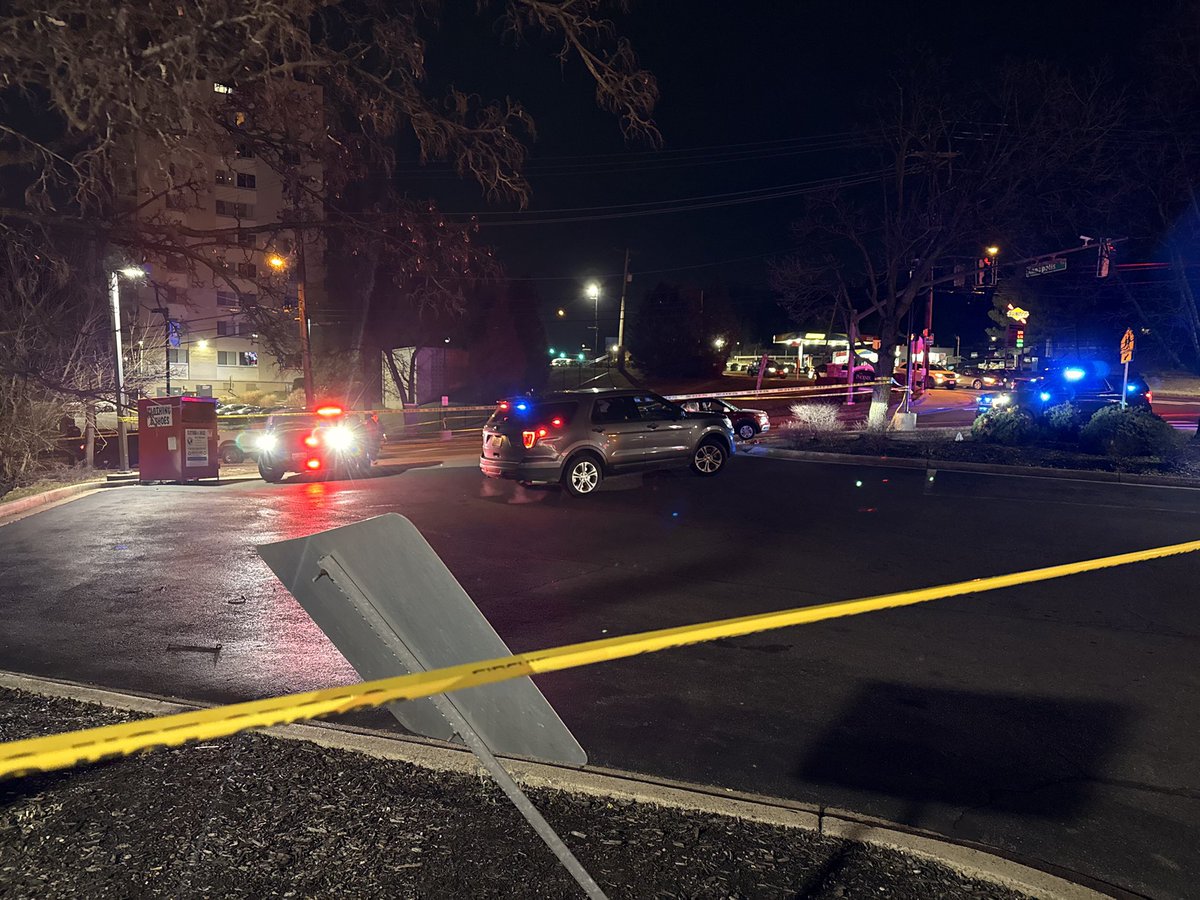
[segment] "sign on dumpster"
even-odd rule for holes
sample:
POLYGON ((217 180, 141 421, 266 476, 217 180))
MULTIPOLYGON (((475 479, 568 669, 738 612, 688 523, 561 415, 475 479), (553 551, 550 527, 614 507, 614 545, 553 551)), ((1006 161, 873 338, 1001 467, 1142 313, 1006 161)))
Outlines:
POLYGON ((152 405, 147 408, 146 415, 146 424, 148 428, 169 428, 173 426, 172 406, 168 405, 152 405))
POLYGON ((185 429, 185 467, 203 467, 209 465, 209 431, 205 429, 185 429))

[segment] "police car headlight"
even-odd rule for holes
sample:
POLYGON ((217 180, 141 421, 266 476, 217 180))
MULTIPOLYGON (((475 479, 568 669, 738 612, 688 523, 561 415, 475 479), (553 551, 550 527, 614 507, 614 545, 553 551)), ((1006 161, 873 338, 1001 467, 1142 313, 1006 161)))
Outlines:
POLYGON ((270 452, 278 448, 278 439, 275 434, 265 433, 258 437, 257 442, 257 449, 270 452))
POLYGON ((334 426, 326 431, 323 436, 323 442, 332 450, 337 451, 350 449, 354 445, 355 439, 353 432, 344 426, 334 426))

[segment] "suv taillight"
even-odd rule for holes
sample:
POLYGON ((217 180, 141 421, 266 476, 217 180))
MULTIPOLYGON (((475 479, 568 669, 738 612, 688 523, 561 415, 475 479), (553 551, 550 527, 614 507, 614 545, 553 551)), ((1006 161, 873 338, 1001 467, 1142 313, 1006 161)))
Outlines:
POLYGON ((538 440, 546 437, 549 433, 547 427, 541 426, 535 430, 525 431, 522 432, 523 444, 526 449, 532 449, 536 444, 538 440))

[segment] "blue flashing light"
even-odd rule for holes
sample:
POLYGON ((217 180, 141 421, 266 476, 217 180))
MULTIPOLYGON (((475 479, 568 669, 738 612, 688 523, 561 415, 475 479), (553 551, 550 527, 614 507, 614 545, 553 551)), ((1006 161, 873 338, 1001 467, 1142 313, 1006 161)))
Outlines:
POLYGON ((529 408, 527 403, 523 402, 518 402, 515 406, 516 409, 521 412, 526 412, 529 408))
POLYGON ((1072 367, 1064 370, 1063 373, 1065 380, 1072 382, 1076 382, 1081 380, 1086 376, 1086 372, 1083 368, 1072 367))
POLYGON ((1127 392, 1134 393, 1138 390, 1138 386, 1135 384, 1128 384, 1126 388, 1127 392))
POLYGON ((1048 392, 1043 391, 1039 395, 1041 401, 1045 402, 1050 400, 1052 395, 1048 392))

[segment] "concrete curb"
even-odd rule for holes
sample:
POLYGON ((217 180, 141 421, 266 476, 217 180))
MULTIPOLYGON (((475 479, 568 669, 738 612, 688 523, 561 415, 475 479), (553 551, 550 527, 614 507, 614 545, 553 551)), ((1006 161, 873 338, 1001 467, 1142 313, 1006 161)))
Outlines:
POLYGON ((0 520, 23 513, 36 508, 47 505, 98 489, 125 486, 121 484, 112 484, 103 479, 99 479, 53 489, 16 500, 5 502, 0 502, 0 520))
POLYGON ((1200 489, 1200 478, 1144 475, 1129 473, 978 463, 962 461, 848 454, 799 450, 759 446, 742 452, 747 454, 779 458, 875 467, 969 472, 979 474, 1003 475, 1133 485, 1200 489))
MULTIPOLYGON (((883 846, 931 859, 964 874, 1037 897, 1058 900, 1091 900, 1113 896, 1133 896, 1107 885, 1085 886, 1086 876, 1064 871, 1060 875, 1002 856, 984 847, 950 840, 935 834, 844 811, 803 803, 659 779, 598 767, 578 769, 517 759, 506 759, 506 767, 518 783, 531 788, 544 788, 593 797, 624 800, 748 820, 776 826, 810 830, 832 837, 883 846)), ((286 725, 262 730, 279 739, 304 741, 331 749, 355 752, 377 758, 401 761, 435 771, 477 775, 483 772, 471 752, 453 745, 365 729, 323 723, 286 725)), ((107 690, 67 681, 47 679, 0 671, 0 689, 8 689, 156 715, 176 713, 212 706, 107 690)))

